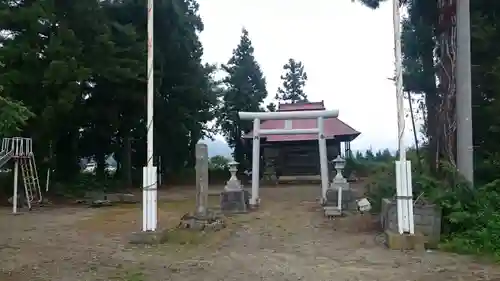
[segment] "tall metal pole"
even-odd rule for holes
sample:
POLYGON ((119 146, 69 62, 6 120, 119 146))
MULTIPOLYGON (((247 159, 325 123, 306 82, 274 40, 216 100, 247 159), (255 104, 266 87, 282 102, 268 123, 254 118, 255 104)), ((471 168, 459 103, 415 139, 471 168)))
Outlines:
POLYGON ((153 9, 154 9, 153 0, 148 0, 148 22, 147 26, 148 34, 148 59, 147 80, 148 84, 147 93, 147 167, 153 167, 153 121, 154 99, 154 79, 153 75, 154 71, 154 65, 153 60, 154 56, 153 35, 153 18, 154 14, 153 9))
POLYGON ((143 169, 143 223, 142 231, 155 231, 157 224, 157 180, 156 167, 153 166, 153 134, 154 124, 153 120, 154 100, 154 62, 153 58, 154 50, 153 36, 154 22, 154 7, 153 0, 148 0, 147 21, 148 48, 147 71, 147 80, 148 82, 147 91, 147 146, 146 165, 143 169))
POLYGON ((406 161, 406 150, 404 140, 405 121, 404 106, 404 99, 402 79, 402 55, 400 23, 399 0, 393 0, 393 20, 395 52, 395 74, 396 88, 397 108, 398 130, 398 141, 399 157, 401 162, 406 161))
POLYGON ((473 183, 474 172, 473 161, 473 137, 472 114, 471 87, 471 77, 470 22, 470 0, 457 0, 457 44, 456 79, 456 101, 457 135, 457 167, 459 171, 469 182, 473 183))
POLYGON ((397 106, 398 132, 399 161, 396 161, 396 189, 398 225, 398 230, 400 234, 407 233, 414 234, 413 198, 412 193, 411 161, 406 161, 406 149, 404 141, 405 122, 404 105, 403 81, 402 72, 402 58, 400 12, 400 0, 393 0, 393 23, 394 33, 395 55, 395 71, 397 106))

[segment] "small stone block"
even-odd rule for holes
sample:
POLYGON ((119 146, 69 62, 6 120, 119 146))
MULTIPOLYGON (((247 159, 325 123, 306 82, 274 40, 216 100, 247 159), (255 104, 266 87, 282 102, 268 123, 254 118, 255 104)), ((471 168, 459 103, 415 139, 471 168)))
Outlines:
POLYGON ((165 242, 166 242, 167 236, 167 230, 159 230, 155 231, 145 231, 135 232, 130 235, 129 242, 130 244, 134 244, 139 245, 139 244, 146 245, 152 245, 161 244, 165 242))
POLYGON ((140 201, 137 197, 136 195, 132 194, 122 194, 121 199, 121 201, 122 203, 131 204, 139 203, 140 201))
POLYGON ((420 251, 425 250, 425 240, 423 235, 419 233, 411 234, 402 234, 390 230, 386 230, 385 235, 387 247, 392 250, 413 250, 420 251))
POLYGON ((90 203, 90 207, 95 208, 103 207, 112 206, 112 203, 108 200, 94 200, 90 203))
POLYGON ((203 216, 190 214, 186 214, 182 217, 180 222, 178 228, 194 230, 195 231, 207 231, 205 230, 217 231, 225 227, 225 224, 223 218, 217 214, 212 212, 208 212, 207 214, 203 216))
POLYGON ((325 216, 330 217, 335 217, 342 216, 342 213, 343 212, 339 211, 337 207, 324 207, 324 212, 325 216))

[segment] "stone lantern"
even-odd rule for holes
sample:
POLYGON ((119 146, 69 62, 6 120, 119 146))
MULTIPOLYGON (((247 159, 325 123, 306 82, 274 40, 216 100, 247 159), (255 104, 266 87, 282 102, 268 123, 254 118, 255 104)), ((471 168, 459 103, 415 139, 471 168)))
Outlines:
POLYGON ((344 178, 342 173, 346 165, 346 161, 339 155, 332 161, 334 168, 336 171, 336 175, 331 182, 326 194, 326 200, 325 204, 326 206, 325 213, 327 209, 331 211, 333 210, 336 215, 342 215, 342 210, 347 208, 352 199, 351 192, 348 181, 344 178))
POLYGON ((338 155, 332 162, 333 162, 335 170, 336 170, 336 175, 334 179, 333 180, 334 183, 342 183, 346 182, 346 179, 344 178, 342 173, 345 167, 346 161, 338 155))
POLYGON ((231 174, 230 178, 226 183, 225 190, 232 191, 236 190, 240 190, 242 189, 241 182, 237 177, 237 174, 238 168, 239 163, 235 161, 232 161, 228 163, 229 169, 230 174, 231 174))
POLYGON ((239 163, 235 161, 231 161, 228 165, 229 165, 229 171, 231 175, 230 179, 226 183, 224 190, 221 194, 221 199, 220 203, 221 207, 221 211, 225 213, 238 213, 247 212, 248 198, 249 197, 244 190, 240 180, 237 178, 237 174, 238 168, 239 163))

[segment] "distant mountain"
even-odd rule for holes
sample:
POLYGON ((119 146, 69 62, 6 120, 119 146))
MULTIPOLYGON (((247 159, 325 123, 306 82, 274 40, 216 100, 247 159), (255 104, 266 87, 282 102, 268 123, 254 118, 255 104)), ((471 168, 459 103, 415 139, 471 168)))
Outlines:
POLYGON ((207 144, 208 148, 208 153, 209 157, 212 157, 218 155, 224 156, 230 158, 232 157, 232 150, 225 141, 218 139, 213 140, 207 139, 203 139, 202 142, 207 144))

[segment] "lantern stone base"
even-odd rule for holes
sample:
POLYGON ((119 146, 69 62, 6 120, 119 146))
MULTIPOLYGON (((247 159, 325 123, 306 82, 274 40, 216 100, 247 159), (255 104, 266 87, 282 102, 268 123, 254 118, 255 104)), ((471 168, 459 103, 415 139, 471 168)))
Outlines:
POLYGON ((322 209, 324 210, 324 215, 328 218, 333 219, 331 218, 343 216, 343 212, 340 210, 335 206, 326 206, 322 209))
POLYGON ((227 213, 244 213, 248 212, 249 202, 249 192, 242 189, 237 189, 233 190, 225 190, 221 192, 220 197, 220 208, 222 212, 227 213))
POLYGON ((339 188, 342 188, 342 209, 350 209, 353 205, 354 200, 353 197, 352 191, 349 186, 350 185, 346 182, 344 183, 332 183, 328 189, 326 193, 326 199, 325 206, 337 206, 338 204, 338 192, 339 188))

